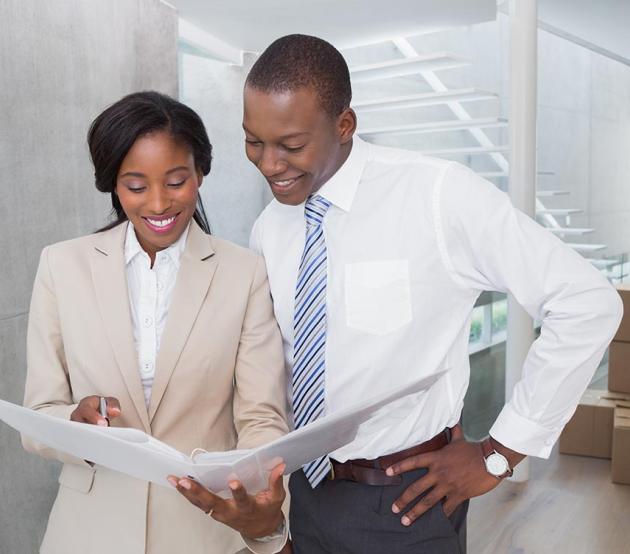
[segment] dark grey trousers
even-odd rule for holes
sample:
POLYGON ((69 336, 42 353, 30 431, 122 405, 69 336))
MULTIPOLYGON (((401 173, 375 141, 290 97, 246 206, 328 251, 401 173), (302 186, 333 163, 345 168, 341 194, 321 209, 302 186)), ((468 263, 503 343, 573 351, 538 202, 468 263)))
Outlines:
POLYGON ((461 505, 450 518, 445 516, 441 504, 436 505, 407 528, 400 523, 401 514, 394 514, 391 510, 392 504, 410 484, 425 474, 426 470, 422 469, 403 474, 403 484, 391 486, 373 486, 342 480, 325 480, 313 490, 301 470, 291 474, 289 485, 291 495, 290 524, 294 554, 466 554, 466 516, 468 508, 468 501, 461 505))

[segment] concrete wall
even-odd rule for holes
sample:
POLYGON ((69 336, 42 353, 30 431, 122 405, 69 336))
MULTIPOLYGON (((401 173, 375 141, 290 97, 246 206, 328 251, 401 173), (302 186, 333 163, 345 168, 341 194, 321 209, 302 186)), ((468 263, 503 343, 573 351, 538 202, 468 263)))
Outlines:
POLYGON ((571 192, 570 197, 563 201, 585 211, 573 217, 572 226, 594 228, 595 232, 587 237, 590 242, 608 244, 605 254, 617 255, 630 252, 630 195, 629 191, 630 173, 630 67, 548 33, 541 33, 539 44, 542 52, 554 54, 541 57, 541 72, 539 76, 540 102, 538 123, 539 127, 539 161, 555 171, 557 175, 545 178, 541 185, 545 188, 562 188, 571 192))
POLYGON ((196 110, 204 121, 213 147, 214 158, 211 172, 201 187, 201 194, 213 234, 233 241, 242 245, 247 245, 251 228, 256 218, 271 198, 269 187, 258 171, 245 156, 244 137, 242 126, 242 93, 244 82, 255 56, 246 54, 243 66, 233 66, 182 52, 180 56, 180 100, 196 110))
MULTIPOLYGON (((153 88, 177 96, 177 18, 174 10, 158 0, 51 0, 44 2, 33 0, 1 0, 0 10, 0 181, 2 192, 0 207, 0 248, 4 257, 0 269, 0 398, 21 403, 25 376, 25 333, 32 284, 41 248, 47 244, 91 232, 104 224, 110 209, 109 199, 95 191, 85 138, 90 121, 106 106, 129 92, 153 88)), ((44 531, 48 513, 57 489, 57 464, 22 452, 17 434, 0 423, 0 554, 28 554, 37 552, 44 531)))

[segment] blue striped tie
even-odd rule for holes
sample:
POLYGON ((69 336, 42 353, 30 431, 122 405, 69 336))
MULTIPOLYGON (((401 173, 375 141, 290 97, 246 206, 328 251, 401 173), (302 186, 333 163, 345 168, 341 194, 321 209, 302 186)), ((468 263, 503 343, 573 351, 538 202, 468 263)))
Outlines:
MULTIPOLYGON (((294 360, 292 380, 294 424, 297 429, 323 416, 325 404, 325 365, 326 319, 327 254, 322 225, 323 218, 331 204, 325 199, 318 195, 309 197, 305 205, 306 233, 305 245, 300 264, 296 287, 294 323, 294 360)), ((325 477, 329 470, 329 458, 325 456, 303 466, 305 474, 313 488, 325 477)))

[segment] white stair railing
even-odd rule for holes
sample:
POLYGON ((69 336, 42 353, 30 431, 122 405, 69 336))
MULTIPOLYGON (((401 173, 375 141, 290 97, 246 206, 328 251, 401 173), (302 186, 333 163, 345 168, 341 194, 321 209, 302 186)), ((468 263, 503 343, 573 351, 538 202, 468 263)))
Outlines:
MULTIPOLYGON (((487 149, 486 151, 502 172, 509 174, 509 163, 502 150, 492 150, 495 145, 482 128, 473 128, 468 130, 472 137, 478 142, 479 146, 487 149)), ((421 76, 434 91, 439 92, 445 92, 449 90, 442 80, 438 77, 434 71, 420 71, 421 76)), ((412 58, 418 56, 418 53, 406 38, 397 38, 392 41, 405 58, 412 58)), ((460 120, 469 120, 473 119, 461 102, 455 101, 451 101, 446 104, 453 114, 460 120)), ((561 226, 554 217, 545 213, 543 217, 547 227, 553 228, 561 226)), ((536 209, 545 209, 542 203, 537 197, 536 202, 536 209)), ((433 155, 443 155, 435 152, 433 155)))

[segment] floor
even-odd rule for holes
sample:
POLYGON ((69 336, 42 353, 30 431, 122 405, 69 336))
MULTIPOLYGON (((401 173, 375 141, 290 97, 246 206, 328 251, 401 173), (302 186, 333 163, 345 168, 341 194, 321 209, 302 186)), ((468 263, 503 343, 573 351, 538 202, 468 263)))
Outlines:
POLYGON ((530 459, 530 480, 525 483, 504 482, 490 493, 472 501, 468 522, 468 554, 630 554, 630 485, 617 485, 610 482, 610 460, 557 454, 557 447, 549 460, 530 459))

